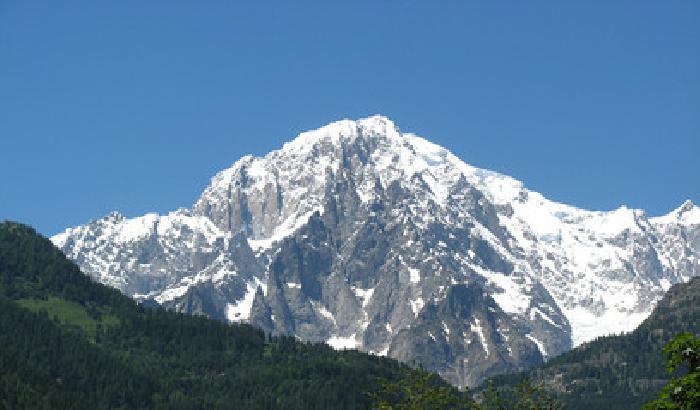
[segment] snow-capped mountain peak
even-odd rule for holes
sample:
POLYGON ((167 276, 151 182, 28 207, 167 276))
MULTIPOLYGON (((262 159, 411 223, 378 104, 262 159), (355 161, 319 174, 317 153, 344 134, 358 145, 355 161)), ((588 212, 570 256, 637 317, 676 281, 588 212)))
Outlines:
POLYGON ((698 207, 689 202, 664 217, 650 218, 642 211, 623 207, 608 212, 590 211, 551 201, 513 178, 466 164, 446 149, 400 129, 385 116, 373 116, 355 121, 344 120, 304 133, 263 157, 245 156, 214 176, 191 210, 181 210, 162 216, 150 214, 133 219, 114 214, 58 235, 52 239, 89 274, 137 298, 151 298, 169 307, 232 321, 248 321, 268 331, 344 347, 350 346, 408 361, 416 360, 460 385, 469 385, 498 372, 522 369, 600 335, 631 330, 647 316, 669 285, 700 274, 700 217, 698 207))
POLYGON ((307 153, 315 146, 319 144, 338 144, 342 141, 352 143, 356 138, 361 137, 370 138, 377 137, 394 140, 400 143, 402 135, 393 121, 386 117, 379 115, 375 115, 357 121, 346 119, 334 122, 315 130, 304 132, 283 146, 282 151, 307 153))

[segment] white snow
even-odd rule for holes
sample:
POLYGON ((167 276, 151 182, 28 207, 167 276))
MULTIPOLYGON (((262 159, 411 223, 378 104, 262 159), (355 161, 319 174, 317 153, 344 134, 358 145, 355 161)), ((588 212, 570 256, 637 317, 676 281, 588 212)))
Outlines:
POLYGON ((469 264, 469 266, 482 276, 502 290, 491 294, 492 298, 494 299, 504 312, 515 314, 524 314, 530 305, 531 298, 523 288, 527 285, 514 282, 518 277, 506 275, 502 273, 488 270, 474 264, 469 264))
POLYGON ((334 325, 336 325, 336 320, 333 314, 320 302, 319 302, 312 300, 311 303, 314 309, 323 317, 333 322, 334 325))
POLYGON ((477 333, 478 337, 479 335, 480 342, 485 352, 487 358, 490 354, 488 344, 482 328, 480 320, 476 317, 474 317, 474 322, 470 326, 471 330, 477 333))
POLYGON ((668 291, 668 290, 671 286, 671 282, 666 278, 662 278, 659 282, 661 287, 664 291, 668 291))
POLYGON ((634 330, 642 321, 648 317, 649 312, 626 312, 613 309, 606 310, 602 315, 597 315, 582 307, 575 307, 564 312, 571 322, 578 324, 576 327, 572 326, 572 338, 575 347, 583 343, 589 341, 601 336, 612 335, 628 332, 634 330))
POLYGON ((531 309, 530 314, 530 319, 535 321, 538 315, 540 317, 553 326, 560 328, 563 327, 559 324, 558 324, 552 320, 549 316, 536 307, 535 307, 531 309))
POLYGON ((363 308, 367 307, 370 302, 374 292, 375 288, 364 289, 357 287, 354 286, 351 288, 355 294, 360 300, 363 308))
POLYGON ((287 237, 292 235, 298 228, 306 224, 311 216, 316 212, 320 212, 322 209, 313 209, 300 216, 292 215, 288 218, 279 226, 278 226, 273 234, 263 239, 248 239, 249 246, 255 251, 258 251, 264 249, 269 249, 274 244, 287 237))
POLYGON ((389 348, 389 346, 388 344, 385 348, 375 353, 378 356, 387 356, 389 348))
POLYGON ((122 243, 141 239, 150 235, 154 232, 154 226, 159 217, 156 213, 150 213, 140 217, 125 220, 121 223, 115 226, 116 233, 115 240, 122 243))
POLYGON ((443 319, 442 324, 443 330, 447 340, 449 341, 450 330, 445 321, 443 319))
POLYGON ((184 296, 192 285, 192 282, 189 283, 168 288, 160 292, 154 299, 160 304, 184 296))
POLYGON ((417 317, 419 313, 424 306, 425 305, 424 300, 420 297, 417 298, 409 301, 411 309, 415 316, 417 317))
POLYGON ((236 302, 227 304, 226 315, 227 319, 231 322, 240 322, 247 321, 249 318, 255 295, 258 286, 258 282, 247 282, 247 291, 243 298, 236 302))
POLYGON ((526 337, 530 340, 535 343, 543 358, 545 359, 549 356, 548 355, 545 348, 543 343, 539 340, 530 334, 526 334, 526 337))
POLYGON ((61 233, 57 234, 52 237, 51 238, 52 243, 59 249, 64 247, 68 239, 71 235, 72 231, 69 229, 61 233))
POLYGON ((359 343, 356 339, 356 334, 351 334, 353 335, 343 337, 339 336, 334 336, 328 339, 326 342, 328 345, 337 350, 353 349, 357 349, 359 347, 359 343))
POLYGON ((409 272, 409 279, 411 283, 419 283, 421 279, 420 272, 420 270, 415 268, 410 267, 408 268, 409 272))

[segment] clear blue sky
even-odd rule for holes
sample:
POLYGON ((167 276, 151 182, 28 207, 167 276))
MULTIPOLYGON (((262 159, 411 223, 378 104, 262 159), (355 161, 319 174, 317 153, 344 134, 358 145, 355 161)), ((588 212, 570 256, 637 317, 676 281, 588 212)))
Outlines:
POLYGON ((303 2, 86 1, 0 1, 0 217, 29 223, 47 235, 118 209, 130 217, 150 211, 163 212, 191 205, 214 173, 246 154, 264 154, 301 132, 334 120, 382 113, 394 119, 402 129, 424 135, 472 164, 510 174, 552 199, 591 209, 608 210, 623 204, 657 214, 666 213, 688 198, 700 203, 700 1, 599 1, 407 2, 401 1, 303 2))

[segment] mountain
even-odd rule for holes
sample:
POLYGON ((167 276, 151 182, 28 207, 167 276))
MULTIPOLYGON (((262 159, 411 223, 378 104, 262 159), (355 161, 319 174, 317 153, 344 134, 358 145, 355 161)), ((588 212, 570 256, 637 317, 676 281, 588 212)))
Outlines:
POLYGON ((494 384, 504 391, 527 378, 537 384, 543 384, 548 392, 558 396, 568 409, 639 409, 645 403, 653 399, 670 378, 666 371, 662 348, 675 336, 686 331, 700 336, 700 278, 694 278, 689 283, 673 285, 651 314, 635 331, 624 335, 600 337, 556 358, 551 360, 543 366, 517 375, 499 376, 493 380, 494 384))
POLYGON ((290 337, 268 338, 263 332, 248 325, 224 323, 216 320, 158 309, 147 309, 112 288, 93 282, 46 239, 27 226, 6 222, 0 224, 0 367, 0 409, 253 409, 347 409, 370 408, 368 395, 378 387, 377 378, 398 382, 403 377, 405 369, 394 360, 377 357, 355 351, 336 351, 323 344, 302 343, 290 337))
POLYGON ((513 178, 465 164, 447 150, 413 134, 401 132, 387 117, 375 116, 355 121, 343 120, 300 135, 280 149, 261 157, 245 156, 215 176, 191 208, 128 219, 116 212, 55 236, 51 240, 89 275, 139 300, 153 300, 168 308, 234 322, 248 322, 273 334, 292 335, 302 340, 323 341, 337 348, 353 348, 424 365, 459 386, 474 386, 489 376, 526 369, 602 335, 632 330, 643 321, 669 286, 700 274, 700 208, 689 201, 666 216, 651 219, 642 211, 624 207, 608 212, 587 211, 548 200, 513 178))

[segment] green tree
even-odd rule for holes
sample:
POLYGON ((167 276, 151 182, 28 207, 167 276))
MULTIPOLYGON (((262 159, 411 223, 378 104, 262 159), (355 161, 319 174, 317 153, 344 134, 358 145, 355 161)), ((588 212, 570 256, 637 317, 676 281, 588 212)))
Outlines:
POLYGON ((508 410, 512 409, 527 410, 556 410, 566 408, 563 404, 559 402, 550 394, 545 390, 543 385, 535 385, 529 379, 525 379, 514 387, 514 389, 499 389, 491 381, 485 390, 480 394, 481 398, 477 408, 480 410, 508 410))
POLYGON ((685 366, 687 370, 686 373, 672 379, 662 390, 657 399, 649 403, 644 408, 648 410, 657 409, 686 409, 691 410, 700 409, 700 337, 695 337, 690 333, 682 333, 676 337, 664 347, 663 352, 667 360, 667 372, 675 373, 685 366))
POLYGON ((384 380, 379 380, 379 389, 370 395, 373 402, 373 408, 380 410, 404 410, 459 409, 479 409, 466 392, 461 392, 455 388, 448 385, 435 374, 421 369, 404 369, 404 377, 396 382, 391 382, 384 380))
POLYGON ((397 382, 391 383, 384 380, 380 380, 380 388, 370 396, 373 402, 373 408, 380 410, 424 410, 435 409, 508 410, 512 409, 527 410, 555 410, 565 408, 547 393, 543 387, 526 380, 516 386, 514 390, 502 392, 491 384, 482 395, 478 403, 472 399, 468 391, 461 392, 455 388, 447 385, 436 375, 420 369, 412 370, 404 370, 404 377, 397 382))

